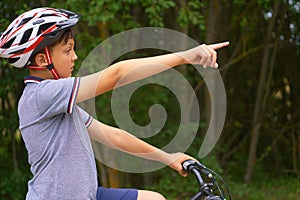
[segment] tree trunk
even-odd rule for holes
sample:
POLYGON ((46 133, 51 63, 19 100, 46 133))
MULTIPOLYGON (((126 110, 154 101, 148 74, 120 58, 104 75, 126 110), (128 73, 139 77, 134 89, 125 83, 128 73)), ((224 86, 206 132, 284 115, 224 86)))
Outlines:
MULTIPOLYGON (((10 135, 11 139, 11 147, 12 155, 14 170, 17 171, 19 170, 18 164, 17 153, 17 149, 16 134, 16 130, 12 125, 12 127, 6 130, 10 135)), ((7 111, 12 110, 15 108, 16 103, 15 96, 10 92, 8 92, 7 97, 7 99, 2 102, 4 102, 3 109, 6 110, 5 115, 6 115, 5 118, 9 119, 11 115, 11 113, 7 111)))
MULTIPOLYGON (((108 167, 100 163, 98 164, 101 177, 100 178, 102 186, 107 187, 112 187, 117 188, 122 187, 122 176, 121 172, 113 168, 108 167)), ((101 20, 98 24, 99 33, 99 37, 100 37, 102 41, 108 38, 109 36, 109 24, 104 22, 101 22, 101 20)), ((107 154, 103 156, 108 159, 115 159, 113 155, 112 156, 111 151, 105 151, 104 149, 106 148, 102 148, 103 150, 102 154, 107 154)))
MULTIPOLYGON (((209 141, 214 142, 208 145, 213 145, 216 137, 218 139, 220 130, 223 126, 222 113, 220 118, 217 116, 212 116, 212 110, 215 110, 217 112, 224 110, 224 105, 226 108, 226 99, 222 98, 217 98, 221 95, 218 92, 220 85, 217 83, 218 79, 219 73, 214 70, 207 69, 204 71, 206 77, 208 77, 206 84, 207 85, 209 84, 211 89, 213 90, 209 90, 205 88, 204 93, 204 122, 208 125, 206 130, 207 134, 215 134, 209 136, 209 141), (210 129, 208 133, 208 128, 210 129)), ((209 10, 205 18, 206 26, 205 43, 209 44, 218 42, 224 38, 222 37, 226 37, 226 33, 224 34, 222 23, 224 23, 227 19, 229 17, 226 12, 226 5, 220 0, 210 0, 209 10)), ((218 62, 220 65, 220 55, 222 54, 218 54, 218 62)), ((200 157, 205 156, 200 153, 199 155, 200 157)))
POLYGON ((252 177, 253 171, 255 164, 257 156, 257 150, 260 132, 263 117, 264 109, 264 101, 266 94, 268 90, 266 87, 266 83, 268 79, 268 71, 270 56, 270 48, 269 44, 272 40, 272 33, 275 27, 275 24, 278 13, 279 12, 280 4, 278 1, 274 6, 273 10, 272 17, 269 22, 266 37, 265 48, 264 48, 262 61, 258 86, 253 117, 253 122, 251 134, 251 138, 249 151, 246 172, 244 178, 245 183, 249 183, 252 177))
POLYGON ((11 136, 12 148, 11 146, 12 150, 12 154, 13 160, 14 170, 17 171, 18 171, 19 167, 18 166, 17 151, 17 147, 15 135, 15 132, 11 132, 11 136))
MULTIPOLYGON (((190 121, 190 117, 189 115, 191 112, 193 108, 190 106, 188 104, 190 98, 188 93, 186 89, 186 87, 184 87, 184 84, 180 84, 182 85, 181 92, 182 90, 181 97, 183 101, 183 104, 187 106, 186 109, 186 113, 182 113, 181 116, 182 117, 183 117, 182 121, 185 125, 190 121)), ((184 65, 180 67, 179 70, 181 73, 182 74, 186 77, 187 73, 188 75, 187 69, 187 65, 184 65)), ((180 49, 187 49, 187 45, 184 41, 180 41, 180 43, 178 44, 180 47, 180 49)), ((186 7, 186 3, 188 3, 184 0, 180 0, 179 3, 180 7, 182 8, 186 7)), ((180 32, 186 35, 188 35, 188 28, 180 28, 180 32)), ((191 103, 190 105, 192 105, 191 103)))

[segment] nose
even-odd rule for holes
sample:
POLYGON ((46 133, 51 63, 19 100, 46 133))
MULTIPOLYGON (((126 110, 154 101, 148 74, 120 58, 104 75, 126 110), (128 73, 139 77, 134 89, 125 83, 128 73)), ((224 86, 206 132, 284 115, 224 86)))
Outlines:
POLYGON ((73 60, 74 61, 78 60, 78 57, 75 51, 73 51, 72 61, 73 60))

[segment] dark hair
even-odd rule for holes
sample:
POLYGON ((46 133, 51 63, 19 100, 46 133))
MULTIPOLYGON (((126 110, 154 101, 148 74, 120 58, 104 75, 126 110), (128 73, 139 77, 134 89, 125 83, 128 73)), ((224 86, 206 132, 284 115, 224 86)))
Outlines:
POLYGON ((72 38, 74 38, 74 33, 72 29, 70 28, 71 29, 67 29, 63 31, 62 32, 62 33, 58 39, 51 45, 49 47, 51 50, 51 46, 52 47, 62 42, 63 42, 64 45, 67 44, 68 40, 72 38))
MULTIPOLYGON (((51 45, 48 45, 50 51, 50 53, 54 46, 55 46, 60 43, 67 44, 68 40, 72 38, 74 38, 74 33, 72 29, 70 27, 69 29, 63 30, 59 37, 53 41, 52 41, 51 45)), ((37 51, 32 54, 29 60, 29 63, 35 65, 35 59, 34 61, 35 56, 39 53, 44 53, 44 46, 37 51)), ((47 39, 46 37, 45 40, 47 39)))

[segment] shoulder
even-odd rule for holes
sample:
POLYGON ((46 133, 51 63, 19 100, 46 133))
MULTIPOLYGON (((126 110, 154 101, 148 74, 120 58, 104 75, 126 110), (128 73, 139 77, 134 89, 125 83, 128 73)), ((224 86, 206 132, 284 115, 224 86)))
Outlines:
POLYGON ((41 86, 59 86, 72 85, 76 82, 80 80, 79 78, 75 77, 71 77, 69 78, 63 78, 56 80, 51 79, 47 79, 41 82, 41 86))
POLYGON ((72 78, 67 78, 55 80, 45 80, 38 84, 38 89, 39 91, 44 93, 45 94, 50 93, 65 92, 63 91, 69 92, 67 91, 72 91, 73 87, 78 87, 80 79, 79 78, 71 77, 72 78))
POLYGON ((80 80, 79 78, 71 77, 73 78, 69 78, 54 80, 45 80, 41 82, 38 86, 36 93, 39 105, 50 106, 57 106, 58 104, 62 104, 68 106, 68 110, 72 107, 75 101, 79 86, 79 82, 80 80))

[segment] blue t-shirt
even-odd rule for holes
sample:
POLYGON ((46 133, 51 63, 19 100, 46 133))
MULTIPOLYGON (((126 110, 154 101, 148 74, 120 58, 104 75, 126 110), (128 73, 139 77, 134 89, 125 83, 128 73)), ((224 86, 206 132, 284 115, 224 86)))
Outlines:
POLYGON ((20 130, 28 152, 28 160, 33 177, 28 183, 28 191, 26 199, 31 200, 42 200, 46 199, 55 200, 72 200, 95 199, 98 185, 96 165, 91 143, 88 133, 87 128, 92 121, 92 117, 76 105, 76 97, 80 82, 80 78, 70 78, 55 80, 45 80, 35 77, 25 77, 26 86, 24 90, 18 106, 18 110, 20 122, 20 130))

